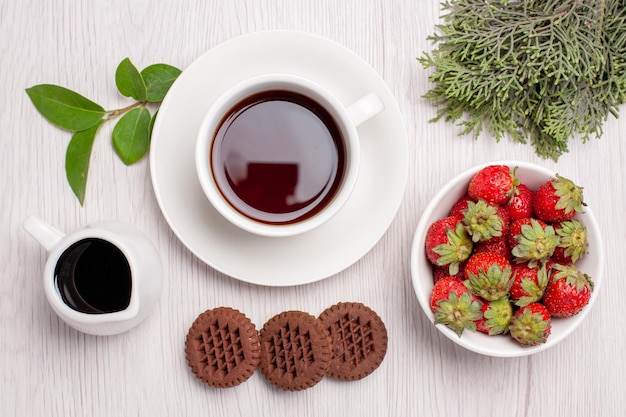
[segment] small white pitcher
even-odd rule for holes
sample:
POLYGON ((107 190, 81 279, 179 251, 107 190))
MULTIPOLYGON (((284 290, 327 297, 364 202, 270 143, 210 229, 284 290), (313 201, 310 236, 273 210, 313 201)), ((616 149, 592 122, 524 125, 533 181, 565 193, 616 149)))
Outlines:
MULTIPOLYGON (((141 232, 129 225, 115 221, 94 224, 69 234, 64 233, 35 216, 30 216, 23 223, 24 229, 39 242, 48 253, 43 275, 44 292, 52 308, 61 319, 74 328, 85 333, 96 335, 110 335, 125 332, 140 323, 147 316, 157 303, 161 292, 163 270, 159 254, 153 243, 141 232), (128 263, 130 284, 128 304, 121 310, 110 312, 101 312, 97 310, 86 312, 68 302, 62 294, 57 281, 59 266, 68 257, 67 253, 79 244, 94 240, 102 240, 116 247, 128 263)), ((70 265, 69 269, 76 267, 70 265)))

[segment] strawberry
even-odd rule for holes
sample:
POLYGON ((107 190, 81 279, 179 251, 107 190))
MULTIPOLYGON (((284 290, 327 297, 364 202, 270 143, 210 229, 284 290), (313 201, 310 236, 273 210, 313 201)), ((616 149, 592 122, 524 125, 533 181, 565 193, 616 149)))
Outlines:
POLYGON ((511 257, 510 250, 505 236, 501 236, 497 237, 494 237, 486 241, 478 242, 474 244, 474 253, 489 252, 494 252, 499 254, 508 259, 512 258, 511 257))
POLYGON ((547 222, 560 222, 569 220, 577 213, 582 213, 585 204, 583 200, 582 188, 576 185, 570 180, 560 176, 557 174, 555 179, 551 179, 540 186, 535 193, 533 203, 533 209, 536 217, 547 222))
POLYGON ((463 218, 463 223, 473 242, 485 241, 494 237, 498 237, 504 235, 508 232, 509 224, 509 217, 506 209, 498 205, 490 203, 480 198, 477 202, 467 201, 467 209, 462 210, 463 218))
MULTIPOLYGON (((507 241, 507 245, 511 248, 516 246, 518 242, 517 239, 521 232, 521 226, 525 224, 530 224, 530 218, 525 218, 521 219, 517 219, 510 222, 509 231, 506 237, 507 241)), ((546 224, 542 222, 544 225, 546 224)))
POLYGON ((507 259, 501 255, 491 252, 474 253, 468 260, 465 267, 465 273, 466 279, 465 284, 473 293, 486 300, 491 301, 506 297, 512 282, 511 277, 512 272, 511 265, 507 259))
POLYGON ((484 317, 476 322, 476 327, 478 331, 491 335, 502 334, 507 333, 513 313, 512 307, 510 301, 505 297, 495 301, 484 302, 481 309, 483 316, 484 317))
POLYGON ((552 266, 552 273, 542 301, 552 316, 557 317, 569 317, 577 314, 588 304, 593 288, 593 283, 591 279, 588 275, 581 272, 577 267, 572 264, 566 265, 556 264, 552 266))
POLYGON ((511 252, 514 257, 516 262, 529 262, 529 266, 534 267, 540 263, 548 260, 552 255, 560 240, 553 227, 537 219, 532 218, 516 220, 512 223, 509 232, 509 238, 508 242, 511 248, 511 252))
POLYGON ((490 165, 478 171, 471 179, 468 188, 468 193, 473 200, 483 199, 491 203, 500 204, 510 201, 516 192, 516 188, 520 181, 515 176, 515 169, 511 170, 508 166, 500 165, 490 165))
POLYGON ((548 275, 546 265, 539 267, 532 268, 526 263, 516 264, 512 266, 513 274, 513 282, 510 289, 510 297, 516 306, 522 307, 534 302, 538 302, 543 296, 546 287, 548 283, 548 275))
POLYGON ((473 245, 459 217, 446 217, 436 221, 430 225, 425 238, 425 247, 427 257, 433 265, 440 266, 449 265, 449 275, 455 275, 459 269, 459 264, 467 259, 472 251, 473 245))
POLYGON ((551 331, 551 315, 544 305, 537 303, 532 303, 522 307, 514 314, 509 327, 510 334, 515 340, 524 346, 534 346, 545 343, 551 331))
MULTIPOLYGON (((521 218, 523 219, 518 219, 511 221, 508 232, 507 237, 507 242, 508 246, 512 249, 519 243, 518 240, 521 236, 521 229, 523 225, 531 225, 531 218, 521 218)), ((544 228, 548 226, 544 221, 537 220, 540 225, 544 228)))
POLYGON ((450 216, 455 216, 463 218, 465 216, 462 212, 468 208, 468 202, 473 201, 470 196, 466 193, 454 204, 450 210, 449 215, 450 216))
POLYGON ((511 201, 506 203, 503 206, 507 209, 511 221, 523 218, 529 218, 533 216, 533 197, 534 193, 526 184, 519 184, 517 187, 517 192, 513 197, 511 201))
POLYGON ((434 314, 439 304, 442 300, 448 300, 450 292, 455 291, 458 297, 469 291, 462 281, 452 277, 442 277, 434 286, 431 293, 430 304, 431 310, 434 314))
MULTIPOLYGON (((440 266, 434 267, 433 274, 433 283, 435 283, 439 280, 445 277, 450 277, 449 271, 449 266, 440 266)), ((459 271, 455 275, 451 276, 452 277, 462 281, 465 279, 464 272, 464 263, 459 263, 459 271)))
POLYGON ((430 303, 431 309, 435 316, 434 324, 444 324, 456 332, 459 337, 460 337, 465 328, 471 331, 476 331, 476 325, 475 321, 480 319, 482 314, 481 311, 482 302, 473 294, 469 290, 460 280, 452 277, 444 277, 438 281, 434 286, 431 295, 430 303))
POLYGON ((576 219, 562 222, 554 225, 555 231, 560 238, 560 242, 556 248, 552 256, 553 259, 558 262, 565 263, 576 262, 586 254, 588 246, 586 228, 582 222, 576 219))

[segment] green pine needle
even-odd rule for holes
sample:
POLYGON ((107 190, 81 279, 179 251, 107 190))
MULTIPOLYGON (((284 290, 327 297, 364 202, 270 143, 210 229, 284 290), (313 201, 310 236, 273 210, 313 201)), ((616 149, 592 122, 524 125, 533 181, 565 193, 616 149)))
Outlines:
POLYGON ((626 101, 626 0, 523 0, 517 1, 495 0, 445 0, 441 6, 448 12, 443 18, 445 24, 437 25, 438 33, 430 37, 439 47, 417 59, 424 68, 433 70, 429 78, 434 85, 424 96, 439 108, 434 119, 455 122, 463 128, 460 134, 472 134, 476 138, 485 130, 499 142, 506 134, 516 142, 532 144, 539 156, 556 160, 568 150, 568 140, 577 137, 584 143, 593 137, 601 138, 603 125, 609 114, 618 117, 618 107, 626 101))

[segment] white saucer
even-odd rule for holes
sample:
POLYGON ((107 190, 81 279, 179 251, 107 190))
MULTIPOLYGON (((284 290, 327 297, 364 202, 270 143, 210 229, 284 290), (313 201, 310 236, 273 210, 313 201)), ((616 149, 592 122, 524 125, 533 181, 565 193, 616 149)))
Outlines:
POLYGON ((391 223, 403 198, 408 172, 408 142, 403 120, 396 102, 385 83, 365 61, 335 42, 306 33, 289 31, 268 31, 241 36, 221 44, 202 55, 183 72, 171 88, 162 104, 153 130, 150 154, 151 175, 156 197, 165 218, 174 232, 187 248, 208 265, 239 280, 266 286, 286 286, 303 284, 321 280, 345 269, 365 255, 381 238, 391 223), (257 236, 238 229, 220 216, 207 200, 196 177, 194 154, 196 132, 205 113, 214 99, 228 87, 247 77, 270 72, 283 72, 307 77, 333 91, 340 100, 349 105, 367 93, 375 91, 383 100, 387 109, 359 127, 362 151, 360 177, 351 198, 338 214, 318 229, 294 237, 274 238, 257 236))

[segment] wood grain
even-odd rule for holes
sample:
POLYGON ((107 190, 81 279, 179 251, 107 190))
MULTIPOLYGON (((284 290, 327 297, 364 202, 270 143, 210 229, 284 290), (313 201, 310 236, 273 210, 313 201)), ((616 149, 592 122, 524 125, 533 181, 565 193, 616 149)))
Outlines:
POLYGON ((584 144, 572 142, 570 152, 557 163, 538 159, 530 147, 506 141, 497 144, 485 134, 475 141, 468 137, 457 137, 458 129, 446 123, 428 123, 435 109, 421 97, 429 87, 427 76, 414 58, 433 47, 427 40, 440 14, 438 1, 316 0, 100 1, 43 0, 31 2, 0 0, 0 189, 0 353, 0 414, 4 416, 164 416, 184 415, 259 416, 282 415, 311 416, 344 415, 379 416, 620 416, 626 365, 620 356, 626 349, 626 338, 619 328, 626 283, 622 276, 626 266, 622 241, 626 231, 622 206, 626 190, 615 177, 626 159, 626 119, 608 119, 603 139, 584 144), (161 215, 153 192, 146 159, 128 168, 114 155, 110 142, 111 125, 102 128, 93 151, 85 206, 81 209, 67 186, 63 169, 64 152, 71 135, 48 124, 36 112, 23 89, 39 83, 55 83, 71 88, 112 109, 127 102, 116 93, 113 75, 117 64, 127 56, 140 67, 161 61, 184 68, 206 50, 237 35, 268 29, 294 29, 318 34, 337 41, 365 59, 385 80, 400 105, 410 141, 410 173, 404 200, 391 227, 376 246, 353 266, 324 281, 299 287, 269 288, 242 283, 215 271, 196 259, 176 238, 161 215), (409 264, 412 236, 421 212, 440 186, 458 172, 484 161, 513 158, 539 163, 578 179, 600 222, 606 247, 606 276, 597 305, 576 332, 552 349, 527 358, 501 359, 481 356, 461 349, 437 332, 420 310, 411 283, 409 264), (186 366, 183 349, 185 333, 199 312, 222 304, 242 310, 260 327, 273 315, 291 308, 317 314, 338 301, 360 301, 376 310, 389 327, 389 351, 380 368, 364 380, 348 383, 327 379, 303 393, 283 393, 266 383, 259 372, 239 387, 227 390, 210 389, 195 379, 186 366), (159 248, 167 273, 160 304, 145 322, 128 333, 110 337, 93 337, 74 331, 61 322, 46 303, 40 282, 46 253, 21 229, 21 221, 31 212, 68 231, 92 222, 113 218, 133 224, 147 234, 159 248))

